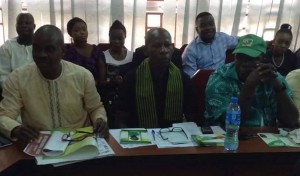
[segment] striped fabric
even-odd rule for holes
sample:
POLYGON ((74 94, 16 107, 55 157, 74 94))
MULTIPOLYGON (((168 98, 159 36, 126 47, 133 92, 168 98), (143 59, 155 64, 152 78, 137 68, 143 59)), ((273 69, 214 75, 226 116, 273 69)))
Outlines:
MULTIPOLYGON (((140 65, 137 69, 136 74, 136 94, 137 110, 139 121, 139 126, 146 128, 153 128, 158 127, 158 120, 156 108, 155 97, 154 89, 151 75, 149 63, 149 59, 147 57, 140 65)), ((169 71, 169 75, 167 85, 167 90, 165 102, 165 106, 164 119, 169 121, 178 120, 182 119, 183 92, 183 87, 181 73, 179 69, 172 63, 170 63, 169 71)))

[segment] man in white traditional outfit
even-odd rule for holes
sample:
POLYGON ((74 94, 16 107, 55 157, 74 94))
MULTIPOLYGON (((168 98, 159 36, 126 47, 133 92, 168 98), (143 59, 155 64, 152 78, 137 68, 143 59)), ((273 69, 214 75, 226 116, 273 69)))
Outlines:
POLYGON ((32 53, 32 40, 34 31, 36 26, 34 20, 33 16, 29 13, 21 13, 17 16, 16 21, 16 30, 18 34, 18 36, 14 38, 7 40, 0 48, 0 87, 2 87, 3 83, 6 79, 9 73, 10 73, 17 68, 31 63, 33 62, 32 53))
POLYGON ((38 29, 33 37, 33 45, 32 54, 35 63, 19 68, 12 72, 8 77, 3 86, 3 99, 0 104, 0 132, 11 139, 15 139, 27 142, 37 138, 40 130, 49 130, 60 127, 69 128, 76 128, 93 125, 96 132, 105 137, 108 136, 108 129, 106 113, 103 105, 100 100, 100 97, 96 90, 94 78, 90 72, 82 67, 63 60, 62 59, 64 51, 64 39, 62 33, 57 27, 50 25, 45 25, 38 29), (16 121, 17 116, 21 113, 23 125, 16 121))

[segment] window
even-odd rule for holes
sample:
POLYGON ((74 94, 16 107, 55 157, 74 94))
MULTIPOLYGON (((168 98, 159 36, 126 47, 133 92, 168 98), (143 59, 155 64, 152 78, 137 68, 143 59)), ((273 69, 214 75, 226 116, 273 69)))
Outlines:
POLYGON ((5 39, 4 33, 3 18, 2 4, 0 4, 0 45, 2 45, 4 43, 5 39))
POLYGON ((25 0, 22 0, 22 6, 21 4, 22 12, 23 13, 27 13, 28 11, 26 2, 23 1, 25 0))
POLYGON ((152 28, 157 27, 162 27, 162 21, 163 13, 146 13, 146 27, 145 32, 146 32, 152 28))

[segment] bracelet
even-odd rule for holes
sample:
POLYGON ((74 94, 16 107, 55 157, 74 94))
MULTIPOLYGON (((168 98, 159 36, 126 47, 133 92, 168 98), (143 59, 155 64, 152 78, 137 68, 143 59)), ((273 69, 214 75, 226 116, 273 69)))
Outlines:
POLYGON ((275 93, 280 93, 286 90, 286 88, 285 84, 282 84, 282 87, 279 89, 278 90, 274 89, 275 93))

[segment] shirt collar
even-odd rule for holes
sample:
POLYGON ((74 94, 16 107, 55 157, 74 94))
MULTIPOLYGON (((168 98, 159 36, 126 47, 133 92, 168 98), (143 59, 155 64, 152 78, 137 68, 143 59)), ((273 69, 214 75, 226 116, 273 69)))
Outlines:
POLYGON ((238 77, 237 70, 236 72, 235 66, 235 62, 230 62, 232 63, 226 64, 227 66, 227 70, 224 71, 224 75, 225 77, 229 77, 235 80, 240 81, 238 77))

